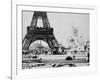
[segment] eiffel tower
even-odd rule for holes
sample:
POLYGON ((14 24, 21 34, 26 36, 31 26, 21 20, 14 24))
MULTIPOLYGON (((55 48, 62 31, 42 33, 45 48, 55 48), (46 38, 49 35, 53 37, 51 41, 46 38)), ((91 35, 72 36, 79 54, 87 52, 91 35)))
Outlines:
POLYGON ((22 50, 29 50, 29 46, 32 45, 30 44, 37 40, 42 40, 48 43, 50 49, 51 48, 52 49, 58 46, 58 43, 53 33, 54 29, 50 27, 50 25, 47 17, 47 13, 46 12, 34 11, 34 12, 30 26, 27 27, 27 33, 24 38, 22 42, 22 50), (38 19, 42 19, 43 27, 38 27, 37 24, 38 19))

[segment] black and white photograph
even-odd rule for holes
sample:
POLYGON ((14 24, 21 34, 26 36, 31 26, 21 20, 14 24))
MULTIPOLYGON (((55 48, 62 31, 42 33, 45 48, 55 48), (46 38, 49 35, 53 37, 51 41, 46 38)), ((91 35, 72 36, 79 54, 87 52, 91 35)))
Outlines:
POLYGON ((88 13, 81 13, 67 12, 63 12, 45 11, 39 11, 23 10, 22 13, 22 67, 23 71, 25 69, 46 68, 58 68, 62 67, 66 68, 71 67, 79 67, 90 66, 90 55, 91 57, 90 48, 90 26, 90 14, 88 13))
MULTIPOLYGON (((97 60, 96 60, 98 56, 97 53, 96 40, 97 42, 96 25, 96 17, 97 19, 96 12, 96 8, 92 6, 84 5, 86 6, 78 5, 56 4, 52 4, 38 3, 40 4, 34 3, 30 3, 22 1, 23 2, 16 2, 12 3, 12 22, 11 20, 12 28, 12 46, 11 51, 12 49, 11 58, 11 70, 12 80, 32 80, 34 79, 39 80, 41 79, 46 80, 50 78, 50 80, 54 78, 56 80, 55 78, 60 79, 67 79, 74 78, 73 79, 75 78, 71 76, 75 76, 79 77, 82 76, 96 73, 97 69, 97 60)), ((82 79, 86 80, 83 78, 82 78, 82 79)))

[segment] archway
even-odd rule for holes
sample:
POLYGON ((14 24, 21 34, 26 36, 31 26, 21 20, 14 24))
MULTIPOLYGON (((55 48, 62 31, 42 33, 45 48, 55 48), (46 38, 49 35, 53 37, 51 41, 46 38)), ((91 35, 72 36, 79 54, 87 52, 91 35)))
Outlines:
POLYGON ((37 40, 33 42, 32 42, 29 47, 29 51, 32 51, 33 53, 42 54, 47 53, 45 52, 50 50, 48 43, 42 40, 37 40))

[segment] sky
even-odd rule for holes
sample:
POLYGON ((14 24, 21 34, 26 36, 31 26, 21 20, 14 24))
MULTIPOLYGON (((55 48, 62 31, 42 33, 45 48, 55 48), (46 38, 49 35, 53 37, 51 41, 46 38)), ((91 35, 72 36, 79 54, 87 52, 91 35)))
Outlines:
MULTIPOLYGON (((70 36, 72 36, 72 27, 78 28, 79 32, 79 34, 83 36, 84 41, 90 40, 89 39, 89 14, 83 13, 69 13, 65 12, 67 13, 52 12, 47 12, 47 16, 51 27, 54 28, 54 34, 58 42, 64 45, 65 46, 66 46, 68 41, 67 41, 70 36)), ((22 35, 23 33, 23 39, 24 37, 25 36, 27 32, 26 29, 27 31, 27 25, 28 27, 31 23, 32 17, 34 13, 34 10, 33 12, 31 11, 23 11, 22 15, 23 17, 23 23, 21 24, 23 24, 22 28, 23 26, 23 31, 22 35)), ((42 26, 42 21, 40 20, 39 19, 37 25, 40 26, 42 26)))

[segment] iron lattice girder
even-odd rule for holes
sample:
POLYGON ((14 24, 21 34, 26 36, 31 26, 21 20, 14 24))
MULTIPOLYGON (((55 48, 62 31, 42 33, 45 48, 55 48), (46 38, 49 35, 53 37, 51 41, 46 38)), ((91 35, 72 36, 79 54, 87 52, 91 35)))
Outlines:
POLYGON ((47 16, 46 12, 35 11, 33 15, 32 21, 31 22, 31 26, 30 24, 31 28, 34 28, 35 27, 36 29, 37 25, 36 27, 37 23, 37 21, 40 17, 42 20, 44 29, 45 28, 50 27, 50 26, 47 16))
POLYGON ((46 35, 44 34, 51 35, 49 34, 53 35, 53 28, 47 28, 37 27, 32 29, 29 27, 27 27, 27 33, 31 35, 32 34, 40 34, 44 35, 42 34, 46 35))

